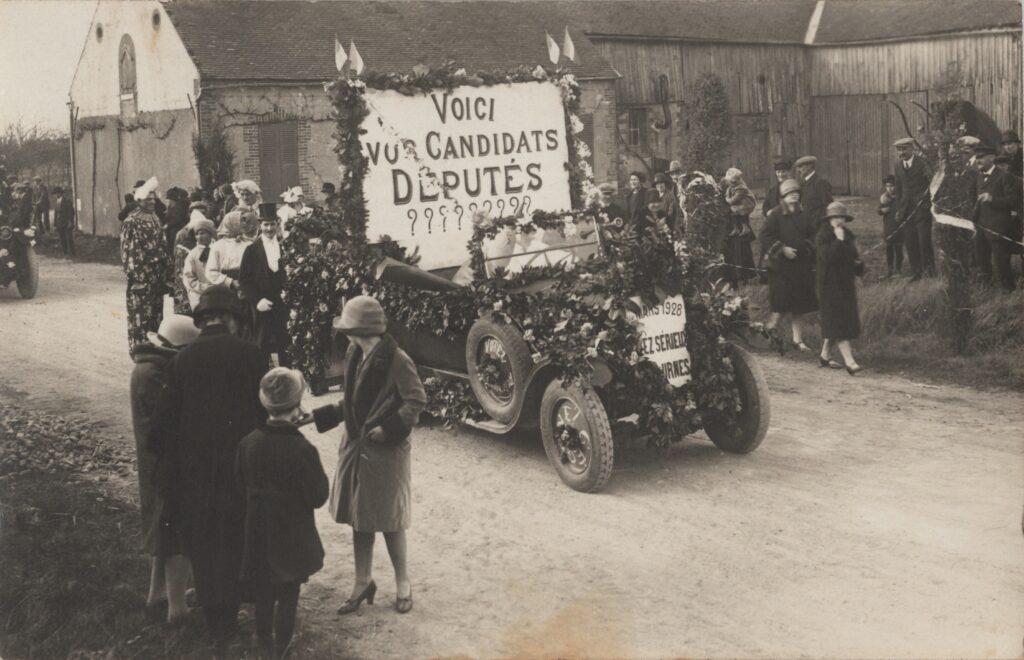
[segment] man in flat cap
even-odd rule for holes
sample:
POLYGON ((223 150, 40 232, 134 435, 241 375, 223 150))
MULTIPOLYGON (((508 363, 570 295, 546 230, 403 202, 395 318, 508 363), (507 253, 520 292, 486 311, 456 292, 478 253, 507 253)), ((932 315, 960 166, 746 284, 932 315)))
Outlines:
POLYGON ((931 203, 929 188, 933 173, 932 168, 921 155, 915 153, 915 141, 908 137, 897 140, 894 144, 898 157, 894 167, 894 175, 896 182, 896 221, 898 226, 902 226, 904 242, 911 270, 912 280, 919 280, 924 274, 935 275, 934 253, 932 242, 932 226, 931 203))
POLYGON ((795 165, 801 187, 801 204, 807 216, 816 224, 823 220, 827 206, 834 201, 831 184, 816 171, 817 158, 812 155, 805 155, 797 160, 795 165))
POLYGON ((977 226, 975 241, 976 262, 983 282, 990 284, 993 278, 993 267, 1004 290, 1012 291, 1015 285, 1010 263, 1010 257, 1016 232, 1012 213, 1021 203, 1020 190, 1009 173, 1002 171, 994 165, 995 148, 989 145, 981 144, 975 148, 975 165, 977 172, 971 195, 976 199, 973 219, 977 226))
POLYGON ((1013 174, 1019 178, 1024 177, 1024 153, 1021 149, 1021 139, 1015 130, 1009 130, 1003 133, 1001 141, 1002 153, 1010 158, 1010 162, 1007 169, 1013 174))

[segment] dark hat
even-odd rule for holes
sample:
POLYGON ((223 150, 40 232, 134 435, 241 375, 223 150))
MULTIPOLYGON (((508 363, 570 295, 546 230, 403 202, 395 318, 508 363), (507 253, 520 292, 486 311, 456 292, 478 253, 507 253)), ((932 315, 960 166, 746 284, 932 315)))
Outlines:
POLYGON ((278 223, 278 218, 276 213, 277 205, 275 202, 263 202, 258 205, 259 215, 259 221, 261 222, 268 221, 278 223))
POLYGON ((1021 139, 1015 130, 1007 130, 1002 134, 1001 144, 1016 143, 1021 143, 1021 139))
POLYGON ((214 285, 202 293, 199 302, 195 308, 193 314, 194 323, 198 326, 206 315, 216 313, 230 313, 241 319, 243 314, 242 305, 237 294, 225 285, 214 285))
POLYGON ((136 181, 132 189, 136 189, 146 184, 146 180, 141 179, 136 181))
POLYGON ((386 332, 387 320, 385 313, 380 303, 375 298, 365 295, 361 295, 348 300, 343 306, 341 315, 334 318, 332 325, 334 329, 346 334, 362 336, 371 336, 382 335, 386 332))
POLYGON ((336 194, 336 188, 334 184, 330 182, 324 182, 321 188, 321 193, 326 194, 336 194))
POLYGON ((973 147, 973 151, 975 155, 979 156, 988 155, 993 155, 996 153, 996 149, 992 146, 984 143, 979 143, 973 147))
POLYGON ((631 171, 629 174, 630 177, 634 176, 638 177, 640 181, 645 181, 645 176, 642 172, 638 171, 631 171))
POLYGON ((63 188, 59 185, 52 187, 51 193, 56 194, 60 194, 63 192, 63 188))
POLYGON ((890 183, 895 184, 896 180, 894 175, 888 175, 883 178, 883 184, 888 184, 890 183))
POLYGON ((654 184, 662 183, 671 187, 672 183, 670 176, 666 173, 658 173, 654 178, 654 184))
POLYGON ((787 171, 791 169, 792 165, 791 161, 787 159, 779 159, 774 162, 774 170, 779 171, 787 171))

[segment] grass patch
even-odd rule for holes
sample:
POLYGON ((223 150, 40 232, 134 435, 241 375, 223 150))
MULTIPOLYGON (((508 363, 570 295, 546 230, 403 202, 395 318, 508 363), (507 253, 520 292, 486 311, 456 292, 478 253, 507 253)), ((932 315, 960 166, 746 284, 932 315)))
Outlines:
MULTIPOLYGON (((877 197, 842 198, 855 217, 851 226, 866 267, 865 276, 858 282, 858 298, 862 329, 861 337, 854 342, 854 352, 859 363, 875 371, 898 373, 933 381, 987 388, 1006 388, 1024 392, 1024 292, 1020 288, 1011 293, 980 287, 973 288, 974 326, 967 352, 962 355, 955 354, 942 278, 911 282, 908 278, 884 279, 887 273, 881 217, 877 215, 877 197)), ((768 317, 767 286, 751 284, 742 291, 750 299, 752 316, 758 321, 768 317)), ((813 347, 819 347, 821 340, 816 315, 812 315, 815 323, 805 337, 813 347)), ((759 232, 764 220, 758 210, 751 219, 755 232, 759 232)), ((903 273, 909 273, 909 262, 904 258, 903 273)), ((1020 260, 1015 257, 1012 262, 1014 269, 1019 268, 1020 260)), ((813 362, 817 355, 799 356, 813 362)), ((779 327, 788 340, 788 328, 779 327)), ((754 243, 755 255, 761 249, 754 243)), ((936 249, 936 260, 943 258, 936 249)))
POLYGON ((66 257, 61 250, 59 237, 55 229, 37 240, 36 248, 38 253, 51 257, 70 259, 75 262, 112 264, 120 266, 119 237, 97 236, 76 231, 74 242, 76 254, 72 257, 66 257))

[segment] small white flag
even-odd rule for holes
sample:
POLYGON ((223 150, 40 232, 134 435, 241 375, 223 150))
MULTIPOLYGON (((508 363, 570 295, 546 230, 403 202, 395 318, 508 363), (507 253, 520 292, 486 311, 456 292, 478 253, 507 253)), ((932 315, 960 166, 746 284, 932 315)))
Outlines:
POLYGON ((336 34, 335 41, 335 61, 336 67, 339 72, 343 69, 348 60, 348 58, 340 41, 336 34))
POLYGON ((351 63, 351 67, 356 75, 360 75, 366 66, 353 41, 350 45, 349 59, 351 63))
POLYGON ((566 26, 564 37, 563 46, 562 50, 566 58, 573 62, 577 62, 574 44, 572 40, 567 27, 566 26))
POLYGON ((549 58, 552 64, 557 65, 560 55, 559 47, 553 38, 547 32, 545 33, 549 58))

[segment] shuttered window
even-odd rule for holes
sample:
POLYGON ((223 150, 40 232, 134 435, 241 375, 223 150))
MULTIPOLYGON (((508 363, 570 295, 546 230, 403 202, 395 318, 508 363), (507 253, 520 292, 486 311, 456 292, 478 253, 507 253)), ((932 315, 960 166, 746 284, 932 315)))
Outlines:
POLYGON ((298 121, 292 121, 259 124, 260 179, 260 185, 264 201, 278 201, 281 193, 288 188, 299 185, 298 148, 298 121))

